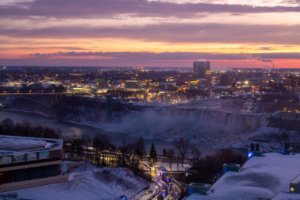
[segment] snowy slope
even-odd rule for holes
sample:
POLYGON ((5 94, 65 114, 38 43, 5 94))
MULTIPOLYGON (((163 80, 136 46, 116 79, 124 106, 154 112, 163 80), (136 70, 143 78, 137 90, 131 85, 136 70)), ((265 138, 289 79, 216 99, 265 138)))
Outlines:
POLYGON ((134 176, 132 172, 126 169, 122 168, 97 168, 90 166, 86 166, 77 171, 70 174, 69 182, 62 183, 49 185, 14 191, 18 194, 18 196, 26 199, 43 200, 64 200, 68 199, 75 200, 86 200, 84 199, 93 200, 112 200, 117 198, 124 194, 129 197, 134 196, 137 192, 146 187, 148 183, 141 179, 134 176))
POLYGON ((207 196, 195 195, 187 199, 199 199, 222 200, 243 200, 266 199, 270 199, 274 198, 278 195, 277 199, 300 199, 300 195, 294 194, 284 194, 289 192, 289 183, 300 174, 300 154, 296 155, 283 155, 275 153, 269 153, 262 157, 252 157, 242 168, 239 173, 229 172, 224 175, 215 183, 207 196))

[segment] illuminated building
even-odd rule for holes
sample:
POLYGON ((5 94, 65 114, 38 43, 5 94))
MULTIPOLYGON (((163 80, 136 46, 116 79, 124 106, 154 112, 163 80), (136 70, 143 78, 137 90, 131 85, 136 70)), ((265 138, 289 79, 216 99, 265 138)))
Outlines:
POLYGON ((84 86, 86 87, 76 87, 72 88, 72 92, 78 94, 90 94, 91 92, 91 88, 84 86))

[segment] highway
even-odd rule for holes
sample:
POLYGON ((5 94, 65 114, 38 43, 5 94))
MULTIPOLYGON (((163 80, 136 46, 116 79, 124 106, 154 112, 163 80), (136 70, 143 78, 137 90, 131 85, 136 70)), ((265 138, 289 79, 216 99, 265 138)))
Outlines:
POLYGON ((182 185, 176 180, 170 176, 166 173, 164 174, 158 174, 155 178, 154 176, 153 181, 150 186, 148 190, 142 192, 135 197, 136 200, 158 200, 162 199, 167 200, 178 200, 183 192, 184 192, 184 189, 182 185))

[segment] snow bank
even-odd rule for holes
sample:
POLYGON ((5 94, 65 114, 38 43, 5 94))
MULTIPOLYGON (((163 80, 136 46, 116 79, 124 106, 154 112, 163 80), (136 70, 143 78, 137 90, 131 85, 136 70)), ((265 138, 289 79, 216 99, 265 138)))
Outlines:
MULTIPOLYGON (((272 199, 280 193, 289 193, 289 183, 300 174, 299 164, 300 166, 300 154, 294 155, 283 155, 275 153, 269 153, 262 157, 254 157, 245 163, 240 172, 237 173, 229 172, 224 175, 214 184, 209 193, 207 196, 196 195, 201 199, 226 200, 237 200, 272 199)), ((294 194, 287 194, 297 198, 300 199, 300 195, 294 194)), ((279 196, 278 199, 285 199, 279 196)), ((192 199, 196 196, 187 199, 192 199)))
POLYGON ((128 198, 134 196, 138 192, 149 184, 142 179, 135 177, 132 172, 127 169, 123 168, 97 168, 90 166, 85 166, 70 174, 68 182, 37 187, 22 190, 12 191, 12 193, 16 192, 18 196, 27 199, 52 200, 56 199, 57 200, 64 199, 81 200, 85 199, 92 200, 108 200, 115 199, 125 194, 128 198))

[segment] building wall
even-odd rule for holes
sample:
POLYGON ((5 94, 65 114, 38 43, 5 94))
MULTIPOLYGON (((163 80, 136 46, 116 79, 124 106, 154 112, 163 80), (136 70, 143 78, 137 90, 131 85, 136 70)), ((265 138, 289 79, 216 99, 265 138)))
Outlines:
POLYGON ((193 71, 196 77, 199 78, 205 78, 206 76, 207 71, 211 70, 210 69, 210 62, 208 61, 194 61, 193 66, 193 71))
POLYGON ((60 176, 56 176, 45 178, 36 179, 25 181, 21 181, 4 184, 0 185, 0 193, 2 192, 6 192, 8 191, 21 189, 33 187, 45 185, 49 184, 53 184, 63 182, 68 181, 68 175, 58 175, 60 176))
POLYGON ((45 178, 60 175, 61 171, 61 166, 59 165, 50 165, 48 166, 44 166, 32 168, 22 169, 14 170, 10 171, 0 172, 0 185, 2 184, 14 182, 32 180, 34 179, 45 178))

